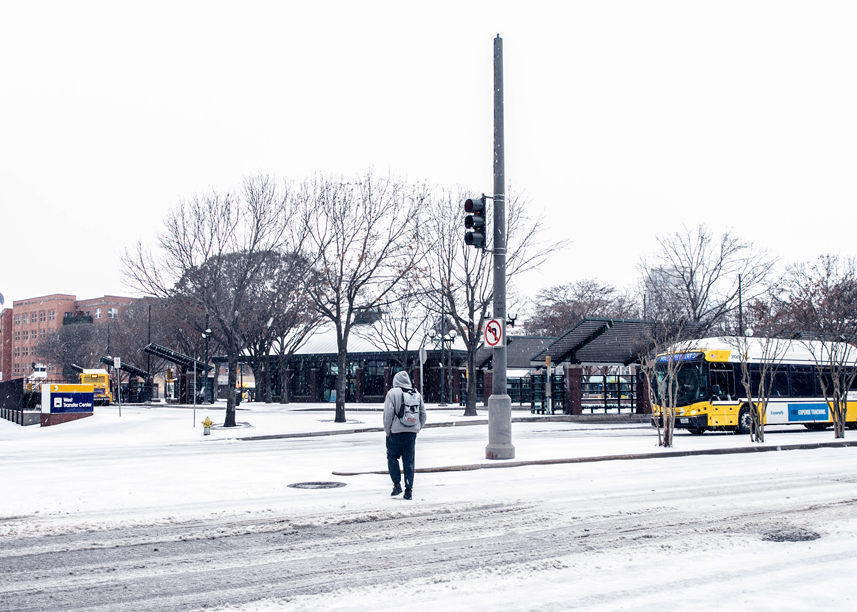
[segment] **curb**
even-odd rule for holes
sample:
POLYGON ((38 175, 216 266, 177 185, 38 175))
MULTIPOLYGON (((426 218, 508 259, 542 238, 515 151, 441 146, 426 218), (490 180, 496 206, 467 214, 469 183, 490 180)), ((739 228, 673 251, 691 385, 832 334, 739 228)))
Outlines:
MULTIPOLYGON (((367 427, 354 429, 284 434, 273 434, 254 436, 237 437, 232 439, 243 441, 257 441, 281 439, 288 439, 312 437, 384 432, 384 427, 367 427)), ((593 420, 579 420, 575 414, 571 416, 516 417, 511 418, 513 423, 553 422, 577 422, 605 424, 644 424, 648 422, 648 418, 644 421, 621 419, 623 420, 609 420, 605 419, 593 420)), ((477 420, 444 422, 440 423, 426 423, 421 429, 449 427, 457 427, 483 425, 488 425, 488 419, 481 419, 477 420)))
MULTIPOLYGON (((816 449, 825 448, 836 448, 857 447, 857 441, 842 441, 769 446, 757 446, 669 452, 568 458, 524 461, 506 461, 495 463, 487 463, 427 468, 416 468, 415 473, 428 473, 449 472, 518 467, 538 465, 551 465, 646 459, 656 459, 693 456, 717 455, 816 449)), ((372 475, 389 475, 387 470, 379 471, 351 472, 333 471, 332 475, 343 476, 372 475)))

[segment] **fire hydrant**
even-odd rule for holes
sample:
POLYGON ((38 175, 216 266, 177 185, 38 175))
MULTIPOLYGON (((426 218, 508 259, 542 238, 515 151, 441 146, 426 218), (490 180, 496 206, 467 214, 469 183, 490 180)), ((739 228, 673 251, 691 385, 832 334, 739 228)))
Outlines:
POLYGON ((205 420, 200 423, 203 424, 204 428, 204 435, 210 435, 210 429, 213 424, 213 422, 209 419, 208 415, 205 420))

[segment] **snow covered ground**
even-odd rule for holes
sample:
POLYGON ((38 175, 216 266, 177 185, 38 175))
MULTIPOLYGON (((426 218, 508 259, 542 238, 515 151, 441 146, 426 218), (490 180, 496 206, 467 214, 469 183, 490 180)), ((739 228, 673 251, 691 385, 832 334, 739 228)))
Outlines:
MULTIPOLYGON (((330 406, 243 404, 237 418, 242 427, 202 434, 205 415, 222 424, 223 407, 142 407, 98 408, 94 417, 47 428, 17 426, 0 420, 0 610, 239 610, 243 612, 401 609, 486 610, 672 610, 728 608, 747 610, 855 610, 852 580, 857 562, 857 448, 837 448, 417 473, 413 503, 389 496, 390 482, 386 475, 337 476, 333 473, 384 471, 383 432, 339 433, 381 426, 380 406, 349 406, 347 424, 335 424, 330 406), (288 484, 323 481, 346 483, 336 489, 295 489, 288 484), (255 441, 246 438, 284 434, 308 435, 255 441)), ((512 425, 518 461, 655 453, 753 446, 745 435, 677 433, 674 451, 659 450, 654 429, 640 424, 588 424, 545 421, 512 425)), ((487 411, 466 419, 457 409, 429 411, 429 421, 455 423, 454 427, 427 428, 418 436, 417 467, 485 465, 486 424, 487 411)), ((765 447, 833 441, 832 433, 783 428, 768 431, 765 447)))

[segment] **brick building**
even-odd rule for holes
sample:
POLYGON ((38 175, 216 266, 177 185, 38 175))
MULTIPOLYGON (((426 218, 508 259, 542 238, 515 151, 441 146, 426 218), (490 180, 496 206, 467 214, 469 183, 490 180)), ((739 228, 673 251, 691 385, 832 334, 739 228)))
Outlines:
MULTIPOLYGON (((65 294, 52 294, 44 296, 14 301, 11 309, 4 309, 0 315, 0 380, 25 377, 30 374, 32 361, 42 361, 35 356, 35 349, 40 341, 53 334, 63 325, 63 321, 83 317, 95 324, 105 324, 120 317, 122 309, 136 302, 137 299, 117 296, 106 296, 84 300, 77 300, 76 296, 65 294)), ((45 363, 49 377, 58 376, 62 371, 62 364, 45 363)))

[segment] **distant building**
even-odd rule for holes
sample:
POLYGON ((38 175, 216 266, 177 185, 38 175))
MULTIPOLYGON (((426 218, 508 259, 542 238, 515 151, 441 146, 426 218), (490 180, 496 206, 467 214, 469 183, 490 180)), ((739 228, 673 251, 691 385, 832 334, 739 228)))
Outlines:
MULTIPOLYGON (((105 324, 120 318, 123 309, 136 302, 135 298, 116 296, 106 296, 78 301, 76 296, 67 294, 52 294, 44 296, 14 301, 11 309, 4 309, 0 315, 0 380, 25 377, 30 374, 32 362, 45 362, 36 356, 35 349, 39 342, 48 336, 57 333, 64 321, 75 319, 98 324, 105 324)), ((46 363, 48 378, 62 374, 62 364, 46 363)))

